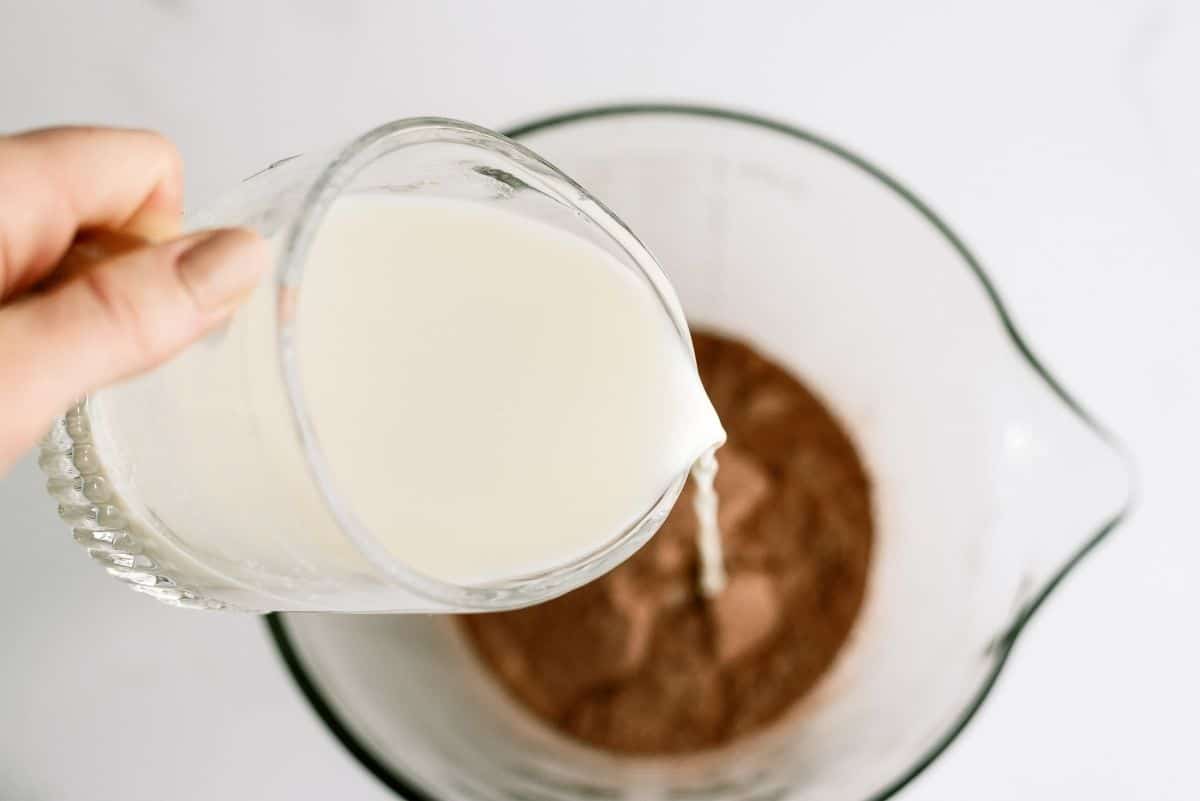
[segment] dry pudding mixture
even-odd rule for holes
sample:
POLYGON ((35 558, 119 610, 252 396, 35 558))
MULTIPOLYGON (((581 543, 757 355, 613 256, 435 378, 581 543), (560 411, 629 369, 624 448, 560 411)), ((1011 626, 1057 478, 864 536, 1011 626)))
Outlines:
POLYGON ((689 486, 662 528, 641 551, 606 576, 552 602, 514 612, 461 617, 461 626, 476 651, 508 693, 536 716, 575 739, 609 751, 643 755, 687 753, 721 745, 775 722, 817 683, 844 643, 862 603, 873 537, 869 481, 851 440, 821 402, 790 374, 743 343, 706 333, 694 334, 700 374, 728 434, 728 442, 718 453, 720 468, 716 483, 730 584, 716 599, 704 600, 697 591, 696 527, 689 486))

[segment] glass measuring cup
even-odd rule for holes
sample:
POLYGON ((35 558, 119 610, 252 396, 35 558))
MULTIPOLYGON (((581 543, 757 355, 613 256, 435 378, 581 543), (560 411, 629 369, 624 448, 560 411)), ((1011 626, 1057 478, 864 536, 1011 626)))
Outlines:
MULTIPOLYGON (((114 576, 143 593, 177 606, 207 609, 369 611, 461 611, 511 608, 554 597, 612 568, 642 544, 665 518, 687 477, 689 464, 634 524, 585 557, 547 571, 485 585, 464 586, 421 575, 385 548, 359 519, 322 452, 298 374, 295 333, 307 251, 329 207, 342 194, 363 193, 420 196, 491 204, 583 238, 611 254, 655 295, 690 356, 690 336, 677 300, 658 264, 628 229, 574 182, 524 147, 482 128, 450 120, 426 118, 394 121, 331 151, 285 159, 254 176, 215 205, 188 220, 187 228, 233 225, 252 226, 274 242, 276 263, 272 276, 224 328, 154 373, 85 399, 58 421, 43 443, 40 464, 49 476, 48 486, 77 541, 114 576)), ((393 458, 406 458, 399 446, 393 458)))
POLYGON ((927 207, 882 172, 828 141, 771 121, 719 110, 679 107, 609 107, 542 120, 513 132, 590 187, 636 229, 661 260, 696 326, 706 325, 749 340, 823 396, 858 444, 874 485, 877 535, 863 614, 835 668, 787 720, 728 749, 679 760, 618 757, 580 746, 535 720, 505 696, 444 618, 274 616, 270 626, 289 667, 321 718, 364 766, 401 797, 423 801, 536 799, 865 801, 889 798, 942 753, 982 704, 1024 626, 1071 569, 1121 521, 1130 501, 1130 465, 1121 451, 1030 353, 970 251, 927 207))

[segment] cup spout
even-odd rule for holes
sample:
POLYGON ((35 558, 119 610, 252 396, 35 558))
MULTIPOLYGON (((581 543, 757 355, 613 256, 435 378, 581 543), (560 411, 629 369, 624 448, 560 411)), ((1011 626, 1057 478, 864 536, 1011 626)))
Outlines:
POLYGON ((1013 623, 998 641, 1010 641, 1030 615, 1078 563, 1116 529, 1134 508, 1137 491, 1136 472, 1131 454, 1119 440, 1089 414, 1036 363, 1031 361, 1032 371, 1038 374, 1009 416, 1007 423, 998 429, 1000 457, 996 484, 998 499, 994 563, 1013 573, 1013 623))

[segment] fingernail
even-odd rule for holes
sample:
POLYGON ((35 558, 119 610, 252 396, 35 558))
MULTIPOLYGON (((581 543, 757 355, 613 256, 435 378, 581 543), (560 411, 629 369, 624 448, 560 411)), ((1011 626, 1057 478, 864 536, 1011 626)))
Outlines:
POLYGON ((223 229, 198 235, 179 257, 177 262, 180 278, 188 288, 198 306, 205 311, 218 311, 249 292, 267 268, 269 256, 265 241, 254 232, 244 229, 223 229))

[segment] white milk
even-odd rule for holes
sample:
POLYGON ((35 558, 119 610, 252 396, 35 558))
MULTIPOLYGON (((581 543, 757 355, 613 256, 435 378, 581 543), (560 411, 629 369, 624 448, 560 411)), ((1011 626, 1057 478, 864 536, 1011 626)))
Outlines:
POLYGON ((364 195, 341 199, 329 213, 313 244, 301 284, 297 348, 310 415, 336 482, 363 523, 393 554, 423 574, 471 585, 539 571, 570 562, 611 540, 643 516, 678 476, 725 436, 680 337, 647 282, 596 245, 543 224, 480 204, 364 195))
MULTIPOLYGON (((652 508, 666 489, 725 436, 679 334, 645 279, 590 242, 490 206, 365 194, 338 200, 314 238, 296 302, 295 351, 308 412, 335 487, 373 539, 400 562, 428 576, 462 584, 482 584, 566 565, 617 537, 652 508)), ((378 610, 423 608, 398 603, 379 578, 378 559, 368 560, 339 527, 310 473, 293 424, 279 364, 276 284, 265 280, 229 325, 155 372, 92 398, 93 428, 100 462, 134 534, 156 565, 149 570, 245 608, 378 610)))
POLYGON ((718 465, 715 455, 711 450, 701 456, 692 470, 692 476, 696 486, 693 502, 693 508, 698 522, 697 543, 699 555, 699 589, 705 597, 712 598, 722 592, 727 583, 727 575, 718 517, 718 495, 715 489, 715 481, 718 465))

